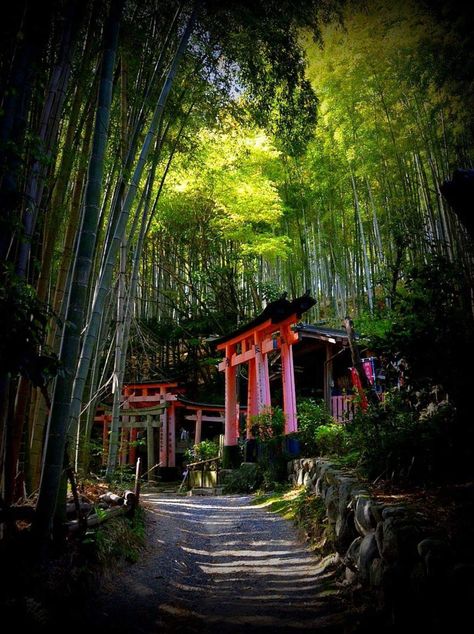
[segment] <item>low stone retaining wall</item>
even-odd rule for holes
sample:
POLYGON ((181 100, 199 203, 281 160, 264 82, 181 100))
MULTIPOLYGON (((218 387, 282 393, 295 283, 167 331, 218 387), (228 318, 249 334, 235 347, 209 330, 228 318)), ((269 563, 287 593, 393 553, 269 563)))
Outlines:
POLYGON ((421 513, 400 504, 383 504, 372 498, 367 487, 349 470, 338 468, 325 458, 292 460, 288 465, 289 480, 296 485, 304 485, 324 501, 327 512, 327 519, 332 529, 335 547, 345 568, 346 583, 359 584, 373 592, 376 607, 386 615, 392 627, 421 627, 420 631, 435 632, 452 625, 474 599, 473 589, 474 567, 456 563, 446 534, 433 526, 421 513))

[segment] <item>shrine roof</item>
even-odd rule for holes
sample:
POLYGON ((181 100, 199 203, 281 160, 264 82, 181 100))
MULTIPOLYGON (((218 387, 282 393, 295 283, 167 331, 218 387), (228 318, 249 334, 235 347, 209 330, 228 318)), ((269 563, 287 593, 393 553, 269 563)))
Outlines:
MULTIPOLYGON (((303 338, 308 338, 319 339, 331 343, 340 343, 347 344, 348 338, 346 331, 342 329, 337 329, 311 324, 301 323, 296 326, 296 330, 301 334, 303 338)), ((357 334, 355 338, 359 338, 357 334)))
POLYGON ((306 294, 290 301, 283 297, 275 301, 269 303, 261 313, 251 321, 241 325, 235 330, 227 334, 220 337, 207 340, 213 345, 219 345, 231 340, 247 332, 250 332, 262 324, 269 320, 276 325, 294 314, 299 318, 317 302, 307 294, 306 294))

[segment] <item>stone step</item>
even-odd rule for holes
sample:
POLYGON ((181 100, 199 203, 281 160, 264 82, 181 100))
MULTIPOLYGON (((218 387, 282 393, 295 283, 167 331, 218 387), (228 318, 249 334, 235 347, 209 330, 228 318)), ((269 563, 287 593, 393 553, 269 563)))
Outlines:
POLYGON ((188 492, 188 496, 215 496, 223 494, 223 487, 195 487, 188 492))

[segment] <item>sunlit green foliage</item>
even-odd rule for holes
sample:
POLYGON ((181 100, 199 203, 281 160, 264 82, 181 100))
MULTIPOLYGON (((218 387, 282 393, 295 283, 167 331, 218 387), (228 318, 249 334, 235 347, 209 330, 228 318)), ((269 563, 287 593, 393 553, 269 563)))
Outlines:
POLYGON ((179 157, 169 178, 161 200, 157 227, 165 227, 168 231, 173 225, 175 230, 185 231, 200 221, 202 230, 207 230, 218 239, 234 241, 242 256, 262 256, 271 260, 278 256, 288 256, 288 239, 276 234, 282 215, 282 203, 271 174, 278 159, 278 152, 263 131, 239 128, 234 124, 227 133, 202 130, 198 138, 199 144, 193 154, 179 157))
POLYGON ((303 289, 309 276, 322 294, 320 309, 327 316, 368 307, 372 310, 380 302, 388 302, 407 261, 417 261, 433 250, 462 258, 461 240, 456 221, 436 191, 454 168, 470 161, 465 152, 471 152, 469 101, 469 84, 440 78, 439 68, 459 54, 461 43, 445 23, 441 23, 420 3, 409 0, 399 3, 375 0, 366 4, 348 3, 344 13, 344 25, 333 22, 322 29, 323 49, 314 43, 310 33, 303 37, 309 62, 308 75, 320 101, 318 125, 303 161, 287 162, 288 180, 282 190, 291 215, 289 232, 301 239, 293 241, 300 251, 294 273, 300 280, 299 287, 303 289), (439 57, 440 45, 452 51, 446 60, 439 57))
POLYGON ((309 457, 318 454, 319 448, 316 436, 316 432, 320 426, 332 424, 333 420, 324 402, 308 398, 300 398, 297 403, 298 415, 298 438, 301 444, 301 451, 303 456, 309 457))
POLYGON ((185 453, 185 458, 187 462, 194 462, 206 460, 218 457, 219 452, 219 448, 218 444, 214 441, 210 440, 204 440, 199 443, 194 445, 191 449, 187 449, 185 453))

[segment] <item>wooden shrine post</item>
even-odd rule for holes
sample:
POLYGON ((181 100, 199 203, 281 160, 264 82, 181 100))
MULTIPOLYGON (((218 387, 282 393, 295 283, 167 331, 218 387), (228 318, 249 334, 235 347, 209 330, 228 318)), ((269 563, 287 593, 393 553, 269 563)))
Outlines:
POLYGON ((256 384, 255 388, 252 384, 252 390, 255 391, 257 399, 257 409, 259 414, 264 408, 271 406, 271 401, 269 377, 268 362, 268 358, 266 353, 263 349, 264 338, 260 332, 254 332, 254 342, 255 377, 251 377, 256 384))
POLYGON ((127 464, 128 448, 128 440, 129 432, 127 428, 122 427, 120 436, 119 455, 119 465, 123 466, 123 465, 127 464))
POLYGON ((329 343, 325 343, 325 355, 326 357, 324 365, 324 377, 323 375, 324 383, 324 400, 329 410, 331 411, 331 392, 332 384, 333 362, 332 363, 333 357, 329 343))
POLYGON ((246 440, 253 439, 253 435, 251 431, 252 417, 257 415, 259 410, 259 405, 257 395, 256 372, 256 360, 254 358, 249 360, 248 367, 248 383, 247 406, 246 440))
POLYGON ((131 428, 130 431, 130 439, 129 460, 129 464, 133 464, 132 465, 136 463, 136 458, 137 450, 136 446, 137 436, 137 429, 135 428, 131 428))
POLYGON ((168 454, 168 467, 176 467, 176 435, 175 431, 176 423, 176 412, 175 403, 171 401, 167 416, 167 428, 168 436, 167 434, 168 454))
POLYGON ((224 442, 223 461, 223 468, 230 468, 236 464, 238 459, 238 422, 236 419, 236 408, 237 404, 236 391, 236 366, 232 364, 233 356, 235 352, 235 345, 227 345, 225 348, 225 423, 224 442))
POLYGON ((288 324, 281 328, 281 353, 282 375, 283 397, 283 406, 285 417, 285 435, 293 433, 297 431, 297 420, 296 399, 292 344, 294 339, 294 335, 288 324))
MULTIPOLYGON (((164 406, 159 408, 160 424, 153 423, 153 428, 159 427, 159 452, 158 459, 161 467, 175 467, 176 462, 175 433, 175 410, 174 406, 177 396, 172 390, 178 386, 177 382, 161 381, 145 383, 131 383, 123 386, 126 406, 140 413, 140 410, 156 406, 164 406)), ((137 452, 135 447, 130 447, 128 462, 135 464, 137 452)), ((132 427, 130 431, 130 441, 136 441, 137 430, 132 427)))
POLYGON ((199 444, 201 442, 202 432, 202 409, 198 409, 196 412, 195 433, 195 444, 199 444))
POLYGON ((148 414, 146 416, 147 449, 147 462, 148 478, 149 480, 153 479, 151 468, 155 465, 155 456, 154 433, 152 419, 152 415, 148 414))
POLYGON ((168 466, 168 428, 167 411, 165 410, 161 416, 161 420, 162 424, 159 430, 159 459, 160 467, 164 467, 168 466))

